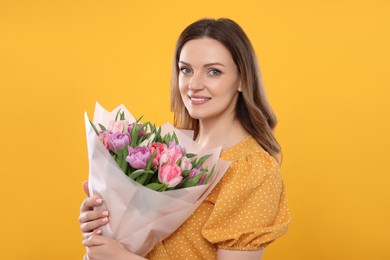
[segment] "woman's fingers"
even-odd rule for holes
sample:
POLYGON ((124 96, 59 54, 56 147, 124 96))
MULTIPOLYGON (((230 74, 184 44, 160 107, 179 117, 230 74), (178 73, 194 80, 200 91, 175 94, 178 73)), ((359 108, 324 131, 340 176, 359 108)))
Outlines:
POLYGON ((83 187, 83 189, 85 193, 88 197, 90 196, 89 193, 88 185, 88 181, 83 181, 83 185, 82 183, 83 187))
MULTIPOLYGON (((94 207, 102 205, 103 201, 101 197, 97 196, 93 196, 92 198, 88 198, 84 199, 80 207, 80 213, 79 217, 80 227, 84 240, 88 239, 92 236, 97 236, 102 234, 100 227, 106 225, 109 221, 109 214, 108 210, 98 210, 94 207)), ((84 180, 83 184, 83 188, 86 194, 89 196, 88 187, 88 182, 84 180)))
POLYGON ((91 232, 84 232, 83 231, 82 236, 84 239, 88 239, 90 236, 95 235, 102 235, 102 233, 101 229, 97 229, 91 232))
MULTIPOLYGON (((99 214, 99 217, 96 219, 95 217, 94 220, 83 221, 85 220, 83 219, 88 219, 89 217, 82 214, 80 216, 80 221, 81 225, 80 226, 82 232, 91 232, 96 229, 100 228, 101 226, 106 225, 109 221, 108 215, 106 216, 101 217, 99 214)), ((96 212, 87 212, 86 215, 96 212)))
POLYGON ((95 220, 102 218, 105 218, 109 216, 109 214, 108 210, 93 210, 95 211, 91 211, 81 212, 79 216, 79 221, 81 224, 87 222, 95 220))
POLYGON ((102 198, 98 197, 99 196, 95 196, 91 198, 86 198, 82 203, 80 208, 80 212, 84 212, 91 211, 93 210, 95 206, 97 206, 101 205, 103 201, 102 198))
POLYGON ((84 246, 89 247, 94 246, 98 246, 106 244, 109 242, 109 239, 105 237, 94 235, 92 235, 86 239, 84 239, 82 243, 83 245, 84 246))

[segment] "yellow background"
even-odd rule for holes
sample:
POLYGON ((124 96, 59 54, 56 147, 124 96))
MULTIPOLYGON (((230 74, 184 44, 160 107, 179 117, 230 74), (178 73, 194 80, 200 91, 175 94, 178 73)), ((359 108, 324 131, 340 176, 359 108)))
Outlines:
POLYGON ((146 119, 160 124, 173 119, 169 109, 169 84, 173 49, 177 36, 186 25, 202 17, 231 17, 243 27, 253 42, 259 58, 269 98, 279 118, 277 134, 284 151, 283 169, 292 215, 289 233, 267 248, 264 259, 298 259, 302 260, 341 259, 390 259, 389 241, 390 223, 389 165, 390 99, 390 2, 386 0, 346 1, 263 0, 230 2, 225 0, 203 1, 74 1, 32 1, 0 0, 0 104, 1 170, 0 259, 81 259, 83 252, 78 222, 79 205, 84 197, 80 183, 87 178, 88 167, 83 114, 85 109, 91 117, 96 100, 110 110, 124 102, 136 117, 144 114, 146 119))

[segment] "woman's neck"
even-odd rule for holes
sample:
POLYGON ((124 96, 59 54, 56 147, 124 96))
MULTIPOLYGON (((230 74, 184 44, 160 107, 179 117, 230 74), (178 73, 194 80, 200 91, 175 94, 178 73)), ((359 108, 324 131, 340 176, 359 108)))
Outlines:
POLYGON ((232 115, 224 117, 219 117, 215 119, 205 120, 199 120, 199 132, 196 140, 199 144, 208 149, 216 147, 221 146, 223 151, 228 149, 240 142, 244 138, 249 134, 243 127, 238 119, 235 115, 232 115))

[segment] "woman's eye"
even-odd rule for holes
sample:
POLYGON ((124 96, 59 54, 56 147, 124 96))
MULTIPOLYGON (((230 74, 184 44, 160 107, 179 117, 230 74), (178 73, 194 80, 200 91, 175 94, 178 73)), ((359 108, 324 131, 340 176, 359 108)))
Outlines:
POLYGON ((182 67, 184 68, 180 68, 180 71, 184 74, 188 74, 192 73, 192 70, 190 68, 182 67))
POLYGON ((214 69, 210 69, 212 70, 209 70, 208 74, 212 76, 219 76, 222 72, 220 70, 214 69))

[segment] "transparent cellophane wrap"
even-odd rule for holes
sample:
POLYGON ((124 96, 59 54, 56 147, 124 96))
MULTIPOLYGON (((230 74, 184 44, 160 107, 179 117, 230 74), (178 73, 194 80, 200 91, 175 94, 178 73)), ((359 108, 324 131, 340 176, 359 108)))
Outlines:
MULTIPOLYGON (((103 198, 103 205, 97 209, 108 209, 110 213, 108 224, 102 227, 102 234, 119 241, 130 251, 144 257, 154 246, 174 232, 195 210, 216 185, 228 168, 231 162, 219 159, 221 147, 209 150, 203 148, 191 139, 192 132, 178 130, 168 123, 161 126, 162 135, 175 132, 181 146, 185 148, 187 153, 195 153, 200 157, 207 154, 211 154, 210 158, 203 164, 210 169, 216 164, 215 171, 207 184, 188 188, 159 192, 150 189, 137 183, 124 174, 98 137, 90 124, 87 114, 85 112, 85 122, 87 138, 89 165, 89 196, 98 195, 103 198)), ((115 119, 118 110, 125 113, 125 118, 131 123, 136 121, 123 104, 110 112, 106 111, 100 104, 96 103, 93 122, 96 125, 100 124, 108 126, 109 122, 115 119)))

